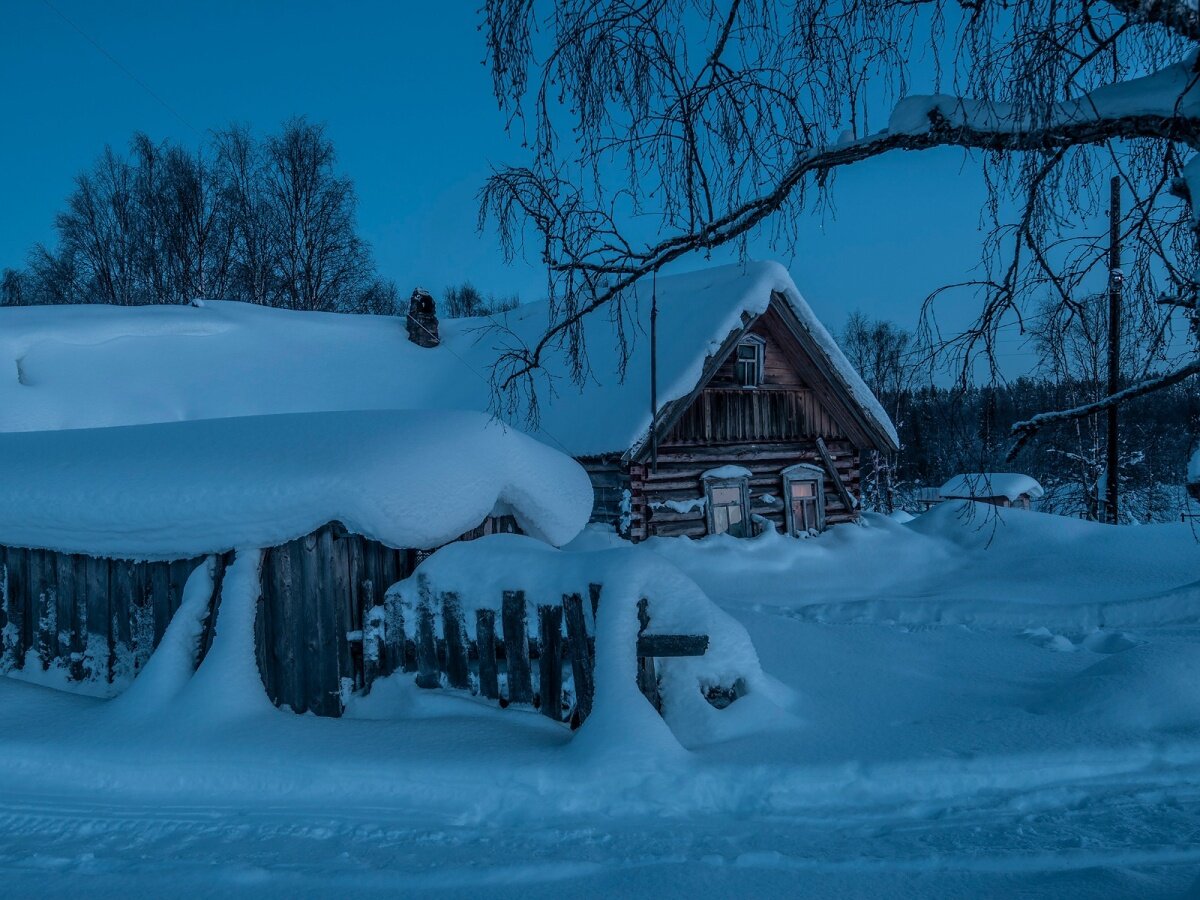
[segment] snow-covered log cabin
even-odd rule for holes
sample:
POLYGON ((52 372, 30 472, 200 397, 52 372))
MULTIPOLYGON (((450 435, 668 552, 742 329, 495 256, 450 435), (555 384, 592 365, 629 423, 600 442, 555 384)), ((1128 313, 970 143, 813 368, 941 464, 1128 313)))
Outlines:
MULTIPOLYGON (((324 715, 340 715, 346 696, 364 685, 363 634, 367 612, 382 606, 387 587, 407 576, 429 551, 459 539, 515 530, 557 545, 570 540, 584 527, 591 507, 590 485, 582 469, 568 457, 475 412, 377 411, 253 416, 131 426, 0 434, 0 671, 28 667, 57 672, 69 680, 121 686, 138 673, 179 617, 204 658, 222 602, 232 602, 227 575, 241 557, 254 624, 254 653, 265 691, 275 704, 324 715)), ((387 674, 402 661, 383 659, 378 674, 387 674)))
POLYGON ((589 472, 597 497, 592 520, 610 523, 633 540, 654 536, 750 535, 767 526, 798 535, 857 518, 861 458, 865 451, 896 451, 899 442, 890 418, 797 290, 787 270, 774 262, 720 267, 656 280, 641 287, 625 327, 632 346, 624 382, 615 382, 616 356, 601 331, 609 322, 588 325, 588 347, 593 375, 578 393, 566 388, 543 413, 541 430, 557 436, 589 472), (657 409, 649 415, 651 357, 657 374, 657 409), (657 348, 650 342, 651 309, 657 310, 657 348))
MULTIPOLYGON (((584 320, 589 371, 581 388, 571 383, 566 351, 554 348, 535 377, 541 416, 533 427, 517 408, 511 423, 581 461, 596 490, 592 516, 636 540, 655 535, 748 534, 768 523, 797 534, 854 518, 864 451, 894 451, 898 438, 888 416, 803 299, 785 268, 773 262, 751 262, 644 280, 617 317, 629 351, 624 365, 614 345, 614 317, 599 312, 584 320), (657 369, 656 410, 651 415, 651 356, 657 369), (657 347, 651 352, 651 309, 657 309, 657 347)), ((439 321, 427 295, 417 294, 412 317, 377 317, 284 311, 218 301, 190 307, 73 307, 0 309, 0 357, 16 363, 0 381, 0 431, 73 428, 321 410, 446 409, 489 410, 494 400, 488 375, 502 352, 534 344, 547 324, 547 304, 531 303, 496 317, 439 321)))

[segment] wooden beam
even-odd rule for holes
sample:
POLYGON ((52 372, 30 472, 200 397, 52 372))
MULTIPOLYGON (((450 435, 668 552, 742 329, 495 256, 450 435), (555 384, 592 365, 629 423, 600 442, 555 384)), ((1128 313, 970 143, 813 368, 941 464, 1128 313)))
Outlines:
POLYGON ((841 478, 823 439, 818 436, 816 443, 818 451, 841 499, 848 511, 853 511, 856 506, 849 492, 841 478))
POLYGON ((709 643, 709 637, 705 635, 661 634, 641 634, 637 641, 637 656, 651 658, 687 657, 702 656, 706 653, 709 643))

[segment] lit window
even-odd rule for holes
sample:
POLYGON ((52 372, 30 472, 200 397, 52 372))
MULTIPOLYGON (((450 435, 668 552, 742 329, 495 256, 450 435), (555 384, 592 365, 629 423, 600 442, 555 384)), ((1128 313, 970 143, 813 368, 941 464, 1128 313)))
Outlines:
POLYGON ((785 469, 783 476, 786 505, 785 511, 789 533, 794 535, 823 530, 825 521, 824 471, 814 466, 802 464, 785 469))
POLYGON ((713 534, 728 533, 735 536, 743 537, 748 535, 748 484, 745 479, 727 480, 706 480, 706 486, 709 532, 713 534))
POLYGON ((764 354, 764 343, 761 339, 750 335, 736 346, 735 377, 743 387, 756 387, 763 383, 764 354))

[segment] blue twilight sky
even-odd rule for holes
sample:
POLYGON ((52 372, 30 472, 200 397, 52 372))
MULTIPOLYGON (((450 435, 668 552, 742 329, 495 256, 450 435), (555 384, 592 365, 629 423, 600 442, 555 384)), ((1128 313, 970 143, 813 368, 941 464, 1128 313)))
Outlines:
MULTIPOLYGON (((72 177, 89 165, 107 143, 124 149, 134 130, 195 145, 207 129, 243 120, 262 134, 296 113, 326 124, 339 152, 340 167, 357 183, 361 232, 371 242, 381 272, 395 279, 403 292, 418 283, 436 291, 467 278, 486 291, 517 292, 527 301, 542 296, 543 275, 531 265, 505 266, 492 233, 476 233, 477 193, 492 164, 522 162, 520 143, 505 134, 483 57, 477 0, 444 0, 440 3, 376 2, 153 2, 62 0, 4 0, 0 44, 0 204, 0 266, 20 266, 33 243, 53 240, 52 219, 70 190, 72 177), (56 14, 56 8, 87 36, 56 14)), ((753 256, 774 256, 788 265, 803 293, 830 328, 838 331, 854 308, 913 327, 922 298, 936 286, 962 278, 977 261, 982 184, 977 169, 957 151, 889 156, 839 174, 836 218, 805 222, 793 254, 758 244, 753 256)), ((968 320, 966 297, 941 308, 941 322, 952 328, 968 320)), ((1014 328, 1004 347, 1016 371, 1029 363, 1014 328)), ((680 268, 704 265, 698 258, 680 268)))

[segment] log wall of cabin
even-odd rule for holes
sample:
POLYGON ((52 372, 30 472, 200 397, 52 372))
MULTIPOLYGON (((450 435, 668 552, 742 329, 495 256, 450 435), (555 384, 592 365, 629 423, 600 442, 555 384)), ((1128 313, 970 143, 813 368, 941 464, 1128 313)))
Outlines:
MULTIPOLYGON (((767 445, 729 445, 717 447, 664 447, 659 449, 657 471, 653 473, 649 464, 630 466, 633 507, 641 514, 638 526, 630 535, 634 540, 656 535, 699 537, 707 534, 706 512, 702 503, 686 510, 678 508, 706 497, 701 477, 704 471, 726 465, 742 466, 750 471, 750 515, 767 518, 781 530, 786 529, 782 471, 801 462, 826 469, 814 442, 781 442, 767 445)), ((852 496, 858 496, 860 485, 858 451, 845 440, 830 440, 827 447, 838 473, 852 496)), ((854 521, 857 511, 845 507, 831 476, 827 472, 824 485, 826 524, 854 521)))
POLYGON ((623 533, 622 525, 627 523, 630 528, 643 525, 641 516, 631 509, 626 513, 624 506, 626 493, 630 488, 629 466, 623 464, 619 456, 612 456, 584 458, 579 460, 592 481, 594 498, 590 522, 608 524, 623 533))

